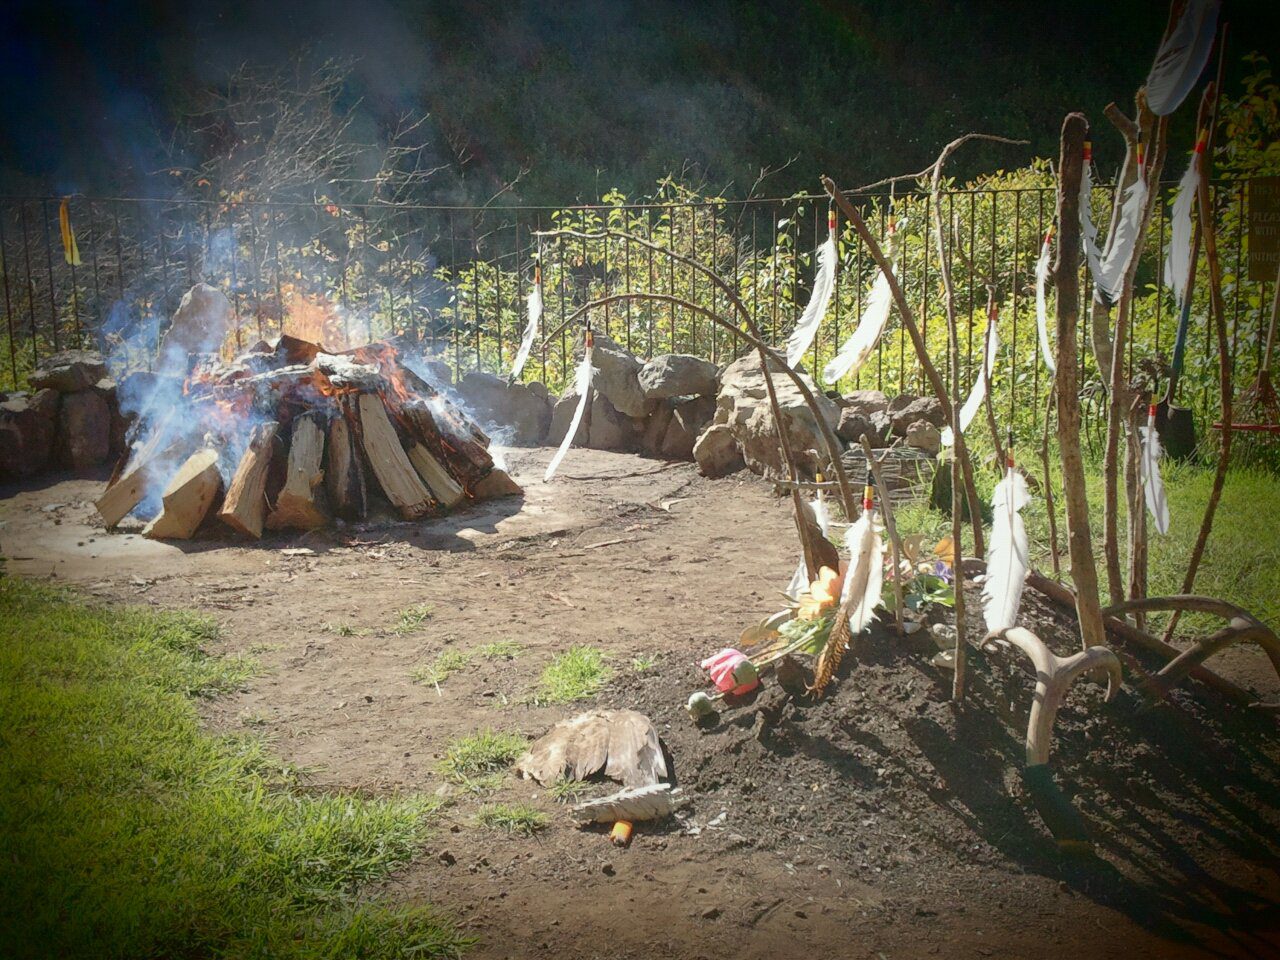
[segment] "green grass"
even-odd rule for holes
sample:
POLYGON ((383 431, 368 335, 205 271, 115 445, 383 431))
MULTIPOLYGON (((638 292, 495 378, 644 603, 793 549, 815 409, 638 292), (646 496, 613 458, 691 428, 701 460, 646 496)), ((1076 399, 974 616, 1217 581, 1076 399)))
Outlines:
POLYGON ((566 703, 588 698, 594 695, 609 676, 609 671, 604 661, 604 653, 597 648, 577 644, 564 653, 556 656, 542 673, 536 698, 538 702, 551 704, 566 703))
MULTIPOLYGON (((1235 602, 1274 627, 1280 627, 1280 529, 1272 518, 1280 517, 1280 478, 1261 469, 1241 466, 1230 470, 1193 591, 1235 602)), ((1166 462, 1161 465, 1172 516, 1169 533, 1162 537, 1149 527, 1149 595, 1179 594, 1212 484, 1212 466, 1166 462)), ((1034 566, 1046 572, 1051 571, 1048 514, 1043 494, 1036 494, 1024 513, 1034 566)), ((901 535, 921 532, 935 538, 950 534, 950 519, 919 504, 901 507, 894 513, 901 535)), ((1103 482, 1099 465, 1086 464, 1086 480, 1095 553, 1105 602, 1105 571, 1102 560, 1103 482)), ((1055 452, 1052 459, 1059 548, 1065 576, 1067 571, 1065 517, 1061 493, 1061 480, 1055 452)), ((978 471, 979 494, 988 500, 997 478, 989 467, 978 471)), ((1213 619, 1188 614, 1181 622, 1191 633, 1214 623, 1213 619)), ((1161 630, 1168 619, 1165 614, 1149 617, 1153 630, 1161 630)), ((1119 523, 1122 538, 1127 524, 1122 487, 1119 523)), ((1027 468, 1038 480, 1042 479, 1038 459, 1027 468)), ((1122 565, 1128 554, 1122 546, 1122 565)), ((1030 452, 1024 449, 1022 457, 1029 460, 1030 452)))
POLYGON ((474 790, 491 789, 501 775, 526 749, 528 742, 520 733, 485 730, 478 733, 455 739, 448 746, 439 766, 442 773, 450 780, 474 790))
POLYGON ((391 630, 395 633, 409 633, 418 630, 432 617, 433 609, 429 604, 418 604, 399 611, 396 616, 396 624, 391 630))
POLYGON ((581 781, 564 777, 560 777, 548 787, 548 792, 555 802, 567 804, 574 803, 586 792, 587 785, 581 781))
POLYGON ((475 651, 479 656, 488 660, 512 660, 522 654, 524 647, 519 643, 512 640, 499 640, 481 646, 475 651))
POLYGON ((630 662, 633 672, 640 673, 646 672, 655 668, 658 663, 658 659, 655 655, 643 654, 633 657, 630 662))
POLYGON ((437 655, 431 663, 419 665, 412 670, 410 676, 414 682, 438 686, 442 683, 452 674, 466 666, 470 661, 470 657, 466 652, 455 650, 447 650, 437 655))
POLYGON ((509 804, 498 803, 483 806, 476 814, 476 821, 481 826, 515 835, 531 836, 547 827, 549 820, 546 814, 527 804, 521 803, 509 804))
POLYGON ((456 956, 468 942, 430 908, 387 906, 362 893, 412 858, 426 836, 437 801, 413 796, 375 800, 298 791, 290 773, 254 736, 209 734, 199 720, 192 697, 214 697, 243 685, 252 664, 203 652, 217 636, 212 622, 192 616, 86 606, 62 592, 0 577, 0 788, 0 957, 48 956, 276 958, 456 956))

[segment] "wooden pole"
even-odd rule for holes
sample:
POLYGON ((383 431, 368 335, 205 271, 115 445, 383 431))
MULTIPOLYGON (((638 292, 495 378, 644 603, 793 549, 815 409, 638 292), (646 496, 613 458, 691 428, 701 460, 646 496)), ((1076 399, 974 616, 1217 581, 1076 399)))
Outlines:
POLYGON ((1055 383, 1071 574, 1075 587, 1075 603, 1084 647, 1105 643, 1089 517, 1080 434, 1081 419, 1078 378, 1079 260, 1081 247, 1079 213, 1084 142, 1088 134, 1088 122, 1082 114, 1072 113, 1065 118, 1061 134, 1057 212, 1060 235, 1053 271, 1057 293, 1056 312, 1058 359, 1055 383))

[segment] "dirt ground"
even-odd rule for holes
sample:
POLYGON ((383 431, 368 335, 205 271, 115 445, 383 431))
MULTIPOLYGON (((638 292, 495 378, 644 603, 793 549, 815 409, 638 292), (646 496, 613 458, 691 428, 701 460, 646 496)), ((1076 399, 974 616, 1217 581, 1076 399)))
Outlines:
MULTIPOLYGON (((1013 717, 998 715, 1001 687, 990 665, 976 663, 969 707, 959 715, 948 702, 949 680, 920 652, 876 628, 826 700, 784 704, 771 691, 700 730, 686 717, 683 700, 702 684, 695 662, 735 640, 742 627, 774 611, 798 550, 786 506, 749 474, 708 482, 692 469, 619 454, 574 449, 552 486, 539 481, 549 450, 529 450, 509 457, 527 495, 423 524, 373 523, 253 544, 203 541, 177 546, 101 531, 90 504, 102 480, 62 479, 0 492, 0 547, 14 573, 64 581, 105 600, 206 610, 223 623, 223 652, 251 653, 264 669, 242 694, 209 706, 210 724, 258 731, 318 789, 438 792, 453 799, 429 847, 386 886, 385 895, 440 904, 482 936, 477 958, 795 957, 1042 956, 1067 950, 1088 957, 1280 956, 1279 750, 1275 718, 1233 711, 1201 688, 1178 693, 1170 706, 1140 714, 1129 686, 1108 706, 1093 682, 1079 682, 1059 719, 1052 769, 1097 841, 1095 860, 1064 860, 1030 805, 1020 775, 1030 679, 1020 676, 1013 717), (537 735, 581 706, 538 706, 530 698, 550 657, 579 642, 604 649, 614 676, 597 701, 646 711, 661 730, 687 804, 676 819, 638 830, 629 850, 612 847, 603 832, 577 829, 542 787, 509 776, 493 795, 477 798, 446 782, 435 769, 449 739, 487 727, 537 735), (529 840, 488 832, 473 821, 481 801, 528 800, 552 814, 551 828, 529 840), (467 652, 499 639, 523 645, 513 660, 478 657, 436 688, 411 681, 412 669, 450 648, 467 652), (405 629, 399 611, 426 604, 431 617, 405 629)), ((1260 652, 1241 650, 1222 660, 1222 671, 1280 700, 1280 686, 1259 667, 1260 652)), ((1029 592, 1025 614, 1039 632, 1070 649, 1070 619, 1029 592)))

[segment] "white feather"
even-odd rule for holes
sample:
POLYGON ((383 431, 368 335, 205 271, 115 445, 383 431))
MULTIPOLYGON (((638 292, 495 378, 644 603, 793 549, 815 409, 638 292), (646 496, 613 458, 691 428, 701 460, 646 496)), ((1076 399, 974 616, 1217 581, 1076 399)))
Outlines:
POLYGON ((535 282, 527 298, 528 318, 519 349, 515 358, 510 375, 512 381, 518 378, 530 354, 543 311, 543 296, 540 282, 535 282))
POLYGON ((1148 192, 1143 169, 1139 167, 1138 176, 1127 189, 1115 230, 1109 238, 1102 262, 1094 275, 1095 284, 1103 303, 1111 305, 1118 301, 1123 285, 1123 280, 1132 254, 1139 238, 1140 228, 1148 197, 1148 192))
POLYGON ((1083 247, 1091 274, 1095 276, 1100 272, 1102 255, 1098 243, 1098 230, 1092 219, 1092 164, 1086 160, 1083 164, 1079 204, 1079 212, 1083 247))
POLYGON ((855 636, 863 631, 875 617, 875 609, 881 601, 883 581, 883 544, 879 528, 874 520, 873 511, 864 511, 862 515, 846 532, 845 544, 850 554, 849 568, 845 576, 840 599, 841 608, 848 604, 849 630, 855 636))
POLYGON ((834 288, 837 254, 835 235, 829 235, 827 239, 817 250, 818 268, 815 277, 811 298, 787 343, 787 364, 794 368, 812 343, 822 320, 826 313, 834 288))
POLYGON ((1188 0, 1172 30, 1159 49, 1145 85, 1146 98, 1149 107, 1156 116, 1167 116, 1176 110, 1193 88, 1209 58, 1213 44, 1221 0, 1188 0))
POLYGON ((1174 296, 1179 311, 1186 293, 1191 270, 1191 252, 1193 241, 1193 222, 1192 215, 1199 178, 1198 154, 1193 153, 1189 165, 1180 182, 1178 192, 1174 202, 1170 221, 1171 235, 1165 269, 1166 281, 1174 296))
POLYGON ((1024 523, 1020 512, 1031 500, 1025 479, 1015 466, 1010 466, 992 495, 993 523, 987 554, 986 579, 984 585, 984 617, 988 631, 992 633, 1015 626, 1029 566, 1029 545, 1024 523))
POLYGON ((576 373, 575 382, 575 389, 579 397, 579 401, 568 429, 556 453, 548 465, 544 477, 544 482, 551 480, 564 457, 575 439, 591 395, 591 382, 593 373, 592 360, 592 348, 587 346, 576 373))
MULTIPOLYGON (((999 337, 996 323, 994 318, 989 321, 986 333, 986 349, 982 367, 959 414, 960 430, 962 434, 967 430, 981 408, 987 393, 991 374, 999 347, 999 337)), ((944 447, 949 447, 954 444, 955 436, 949 424, 943 428, 941 440, 944 447)))
POLYGON ((1153 519, 1157 532, 1163 535, 1167 534, 1170 522, 1170 514, 1162 477, 1160 471, 1160 461, 1163 452, 1153 418, 1149 416, 1147 426, 1139 428, 1142 438, 1142 478, 1146 505, 1153 519))
POLYGON ((1036 285, 1035 289, 1036 301, 1036 312, 1040 346, 1045 365, 1051 374, 1056 372, 1056 363, 1054 354, 1049 341, 1046 296, 1046 289, 1050 268, 1050 236, 1046 234, 1035 270, 1036 285))
MULTIPOLYGON (((809 572, 806 560, 802 554, 792 578, 785 592, 786 596, 797 601, 801 595, 807 591, 814 578, 809 572)), ((830 523, 830 513, 820 491, 811 503, 806 504, 824 537, 829 535, 830 523)))

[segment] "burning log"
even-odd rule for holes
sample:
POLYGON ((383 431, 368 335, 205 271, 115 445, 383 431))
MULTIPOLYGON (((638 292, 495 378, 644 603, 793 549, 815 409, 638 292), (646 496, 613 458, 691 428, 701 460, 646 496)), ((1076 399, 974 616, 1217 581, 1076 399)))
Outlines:
POLYGON ((143 535, 152 539, 191 539, 212 507, 222 483, 218 463, 219 455, 217 449, 205 448, 190 456, 169 481, 162 497, 163 509, 143 530, 143 535))
POLYGON ((312 412, 294 419, 284 485, 276 499, 275 507, 266 520, 268 529, 294 528, 306 530, 322 526, 329 521, 329 514, 323 498, 325 431, 322 425, 323 415, 312 412))
POLYGON ((224 522, 235 529, 256 539, 261 537, 267 508, 266 497, 267 477, 275 447, 275 440, 279 425, 274 422, 266 422, 254 428, 249 442, 237 468, 218 516, 224 522))
POLYGON ((365 455, 387 498, 406 520, 414 520, 422 518, 435 510, 436 502, 415 471, 406 453, 379 397, 371 394, 360 394, 358 402, 362 444, 365 455))
POLYGON ((359 455, 357 437, 352 425, 357 415, 350 397, 344 397, 337 400, 341 413, 330 421, 329 427, 326 487, 330 503, 335 513, 344 519, 355 520, 365 518, 367 511, 367 488, 363 464, 359 455))

